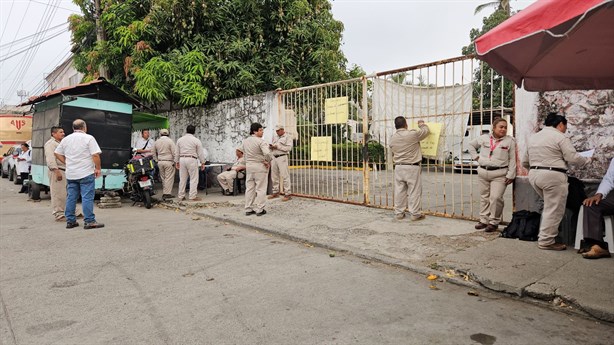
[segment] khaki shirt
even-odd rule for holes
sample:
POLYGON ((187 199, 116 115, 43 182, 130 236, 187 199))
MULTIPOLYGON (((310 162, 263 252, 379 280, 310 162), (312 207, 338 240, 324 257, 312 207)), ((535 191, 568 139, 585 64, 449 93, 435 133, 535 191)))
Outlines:
POLYGON ((231 170, 237 170, 237 168, 241 168, 241 167, 245 168, 246 164, 245 157, 243 156, 235 162, 231 168, 231 170))
POLYGON ((264 162, 270 162, 274 158, 270 151, 268 144, 261 138, 252 135, 244 140, 242 145, 244 150, 244 155, 246 166, 249 171, 258 172, 266 172, 267 168, 264 166, 264 162))
POLYGON ((155 143, 153 147, 152 152, 155 161, 170 161, 175 162, 176 144, 167 136, 161 136, 155 143))
POLYGON ((54 153, 56 148, 59 146, 60 142, 56 140, 56 139, 52 137, 44 145, 44 153, 48 169, 50 170, 61 169, 65 171, 66 165, 56 158, 54 153))
POLYGON ((293 141, 291 137, 286 133, 280 137, 275 137, 272 144, 277 146, 277 148, 276 149, 272 149, 271 153, 275 156, 280 155, 284 155, 289 154, 291 150, 293 145, 293 141))
POLYGON ((206 161, 204 156, 203 149, 201 141, 192 134, 187 133, 178 140, 176 144, 175 155, 175 162, 179 162, 181 156, 196 158, 202 162, 206 161))
POLYGON ((506 175, 506 179, 514 179, 516 176, 516 145, 515 141, 512 137, 507 135, 496 140, 491 134, 485 134, 469 142, 468 150, 474 160, 477 160, 482 167, 508 167, 508 171, 506 175), (491 137, 494 148, 491 153, 491 137), (476 150, 480 150, 479 154, 476 150))
POLYGON ((529 138, 527 148, 527 153, 523 158, 522 163, 525 168, 529 169, 530 166, 553 167, 563 169, 568 169, 567 163, 575 164, 581 166, 585 164, 589 159, 581 156, 577 153, 570 140, 564 134, 554 127, 545 127, 540 132, 536 133, 529 138))
POLYGON ((397 130, 391 137, 389 146, 392 152, 393 160, 395 164, 403 163, 408 164, 421 163, 422 157, 420 145, 420 141, 426 138, 429 133, 428 125, 422 124, 419 129, 408 129, 402 128, 397 130))

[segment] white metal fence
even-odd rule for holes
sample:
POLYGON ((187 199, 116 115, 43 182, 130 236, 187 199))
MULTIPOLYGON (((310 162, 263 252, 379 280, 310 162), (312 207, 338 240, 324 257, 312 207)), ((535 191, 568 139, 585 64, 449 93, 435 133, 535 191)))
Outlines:
MULTIPOLYGON (((433 133, 423 144, 423 208, 427 213, 460 218, 477 219, 479 211, 479 191, 473 162, 465 150, 469 141, 490 129, 493 118, 504 117, 513 125, 513 84, 492 72, 489 67, 470 57, 459 57, 451 59, 379 73, 362 78, 329 83, 278 92, 278 117, 275 122, 284 124, 287 132, 294 136, 295 144, 291 156, 292 193, 309 197, 388 208, 393 206, 393 175, 391 155, 388 149, 388 141, 394 130, 394 117, 405 116, 411 128, 420 118, 429 124, 433 133)), ((506 194, 507 204, 511 203, 511 187, 506 194)), ((511 213, 511 206, 505 209, 511 213)))

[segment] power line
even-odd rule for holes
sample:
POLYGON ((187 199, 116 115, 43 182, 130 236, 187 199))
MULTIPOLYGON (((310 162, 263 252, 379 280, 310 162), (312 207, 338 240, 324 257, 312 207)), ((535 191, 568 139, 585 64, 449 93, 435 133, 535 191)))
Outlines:
POLYGON ((19 51, 15 52, 12 55, 6 56, 7 55, 0 57, 0 62, 2 62, 16 56, 28 51, 40 45, 41 44, 46 43, 46 41, 56 37, 64 33, 68 32, 68 29, 65 29, 49 37, 44 38, 44 40, 40 40, 40 41, 36 43, 24 48, 19 51))
MULTIPOLYGON (((0 36, 0 42, 4 36, 4 32, 5 33, 7 28, 9 25, 8 21, 7 21, 1 35, 0 36)), ((11 18, 12 11, 15 0, 13 0, 11 4, 11 5, 8 16, 7 18, 11 18)))
MULTIPOLYGON (((24 16, 22 16, 19 26, 15 33, 13 40, 14 42, 17 35, 20 31, 24 20, 26 16, 25 14, 24 16)), ((25 13, 27 13, 30 5, 30 2, 28 2, 28 7, 27 5, 25 13)), ((8 49, 8 52, 6 53, 10 53, 13 44, 11 44, 8 49)))
POLYGON ((51 5, 46 3, 34 0, 29 0, 32 2, 49 6, 55 7, 55 8, 64 10, 69 11, 75 13, 80 13, 79 11, 75 11, 75 10, 59 6, 55 5, 51 5))
MULTIPOLYGON (((49 81, 47 81, 44 76, 38 83, 33 86, 30 90, 32 90, 31 95, 37 95, 43 92, 48 86, 53 84, 71 64, 66 64, 62 69, 57 72, 54 78, 49 81)), ((59 61, 59 62, 53 70, 54 71, 62 64, 64 63, 71 54, 69 49, 64 55, 59 61)), ((57 61, 57 55, 55 60, 57 61)))
MULTIPOLYGON (((7 94, 9 95, 14 92, 19 84, 23 79, 27 70, 30 66, 33 60, 36 55, 41 44, 43 40, 42 34, 40 32, 47 29, 57 10, 57 8, 52 6, 54 5, 50 4, 45 8, 45 12, 43 13, 43 17, 36 30, 39 34, 35 36, 32 40, 32 49, 28 50, 24 58, 18 68, 17 73, 18 79, 17 77, 9 87, 7 94)), ((55 0, 55 6, 60 0, 55 0)))
MULTIPOLYGON (((0 48, 2 48, 8 45, 16 44, 31 38, 39 33, 35 33, 30 35, 22 37, 14 41, 5 43, 0 45, 0 48)), ((69 23, 65 22, 64 23, 54 26, 42 31, 42 32, 46 32, 54 30, 68 24, 69 23)))

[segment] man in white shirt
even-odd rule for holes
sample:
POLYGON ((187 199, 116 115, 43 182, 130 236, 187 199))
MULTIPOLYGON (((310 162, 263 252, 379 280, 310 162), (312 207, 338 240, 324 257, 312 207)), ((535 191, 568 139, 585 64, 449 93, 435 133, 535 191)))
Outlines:
POLYGON ((55 151, 55 155, 58 160, 66 165, 65 175, 67 180, 67 195, 65 211, 65 215, 67 222, 66 228, 69 229, 80 226, 76 220, 75 213, 76 205, 79 194, 81 195, 85 224, 84 229, 104 228, 104 224, 97 222, 93 212, 95 192, 95 179, 101 176, 101 163, 100 156, 101 150, 93 136, 86 134, 87 128, 85 121, 78 119, 73 122, 73 133, 65 137, 60 143, 55 151))
POLYGON ((609 250, 608 243, 603 241, 603 236, 605 229, 603 216, 614 215, 614 158, 612 158, 609 167, 598 188, 594 196, 584 200, 583 219, 583 231, 584 237, 583 244, 578 252, 586 259, 595 259, 607 257, 611 257, 609 250))
POLYGON ((141 137, 137 141, 134 148, 136 153, 144 157, 148 157, 153 155, 153 149, 155 142, 152 138, 151 140, 149 130, 141 130, 141 137))

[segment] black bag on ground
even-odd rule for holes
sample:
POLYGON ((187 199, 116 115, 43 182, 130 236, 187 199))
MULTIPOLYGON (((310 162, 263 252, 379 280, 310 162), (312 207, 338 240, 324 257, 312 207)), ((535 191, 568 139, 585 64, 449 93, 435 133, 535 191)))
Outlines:
POLYGON ((531 212, 524 210, 513 212, 512 216, 512 220, 508 226, 503 231, 500 236, 506 238, 517 238, 526 241, 537 241, 539 232, 541 214, 536 212, 531 212))

